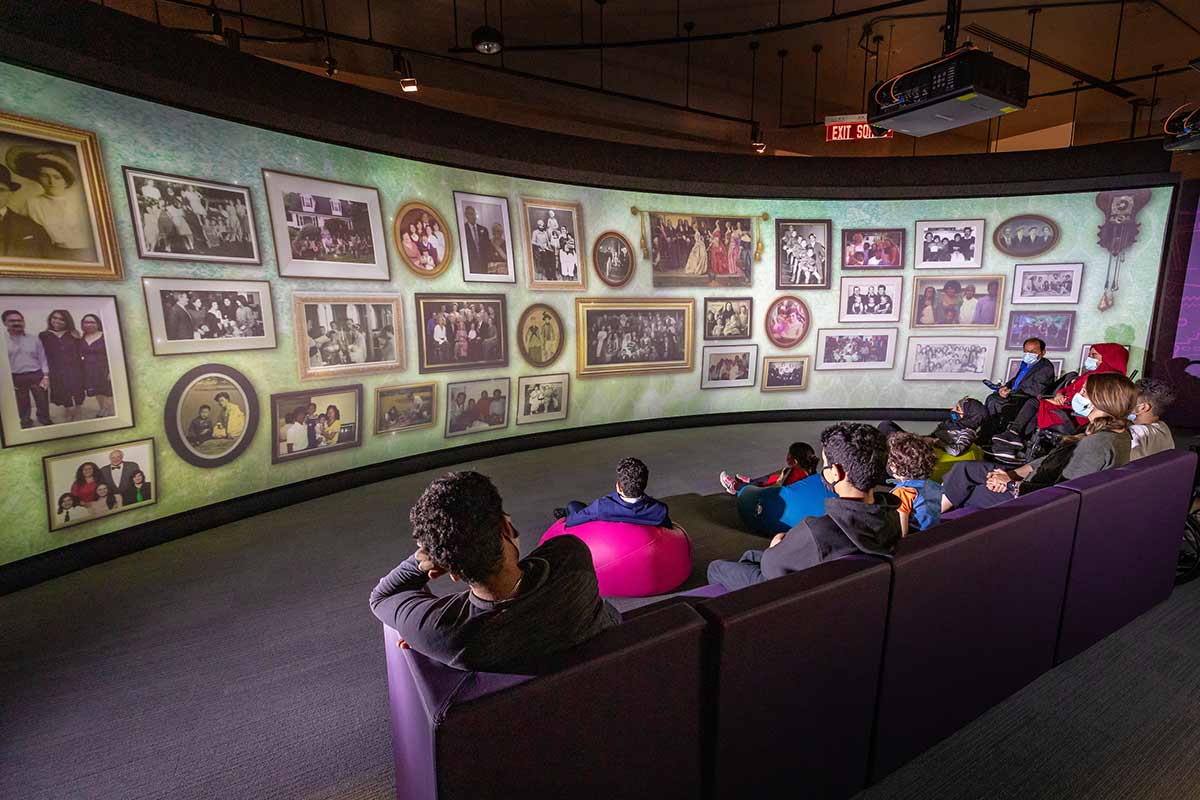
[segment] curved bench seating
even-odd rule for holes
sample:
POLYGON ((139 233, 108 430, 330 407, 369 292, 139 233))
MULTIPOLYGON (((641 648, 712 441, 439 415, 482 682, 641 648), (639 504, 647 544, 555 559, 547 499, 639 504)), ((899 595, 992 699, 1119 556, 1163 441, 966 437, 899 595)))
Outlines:
POLYGON ((686 532, 682 527, 662 528, 644 525, 598 521, 565 528, 565 518, 556 521, 541 537, 539 545, 552 537, 570 534, 579 537, 590 549, 598 580, 600 595, 612 597, 639 597, 666 594, 684 583, 692 572, 692 547, 686 532))

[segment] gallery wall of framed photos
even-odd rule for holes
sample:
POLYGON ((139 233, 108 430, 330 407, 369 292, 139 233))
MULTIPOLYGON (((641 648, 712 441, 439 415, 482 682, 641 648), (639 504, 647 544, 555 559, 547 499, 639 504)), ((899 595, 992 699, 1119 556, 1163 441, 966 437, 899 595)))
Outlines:
POLYGON ((1116 341, 1132 347, 1131 369, 1143 363, 1174 188, 921 200, 787 200, 651 194, 536 181, 402 159, 239 125, 0 63, 0 298, 10 358, 0 361, 0 463, 6 475, 0 565, 123 528, 317 476, 470 443, 562 428, 696 414, 806 408, 947 407, 964 394, 983 395, 983 378, 1003 380, 1024 336, 1041 334, 1072 370, 1082 343, 1116 341))

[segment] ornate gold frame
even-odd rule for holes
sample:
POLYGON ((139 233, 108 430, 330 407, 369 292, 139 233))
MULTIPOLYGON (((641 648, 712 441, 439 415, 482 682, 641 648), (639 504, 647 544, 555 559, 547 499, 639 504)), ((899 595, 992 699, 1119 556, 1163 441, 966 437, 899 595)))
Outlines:
POLYGON ((545 291, 586 291, 588 266, 587 261, 588 252, 585 243, 585 234, 582 216, 582 203, 522 197, 520 201, 521 205, 521 233, 524 240, 524 251, 527 269, 527 288, 545 291), (531 206, 550 210, 571 212, 574 216, 577 235, 575 245, 579 262, 578 269, 578 280, 571 282, 548 281, 536 279, 531 237, 532 233, 529 226, 529 210, 531 206))
POLYGON ((680 371, 691 371, 693 367, 695 298, 654 298, 606 299, 577 297, 575 301, 576 315, 576 377, 680 371), (586 315, 588 310, 627 311, 649 310, 684 311, 684 361, 664 364, 648 362, 635 362, 617 365, 587 366, 586 355, 588 349, 586 315))
POLYGON ((453 229, 449 228, 445 220, 439 212, 428 204, 420 201, 410 201, 401 206, 395 214, 392 227, 393 245, 400 259, 411 272, 423 278, 432 278, 440 275, 449 267, 454 249, 454 238, 457 234, 457 228, 453 229), (442 254, 440 259, 433 271, 427 271, 420 269, 411 263, 400 242, 403 233, 400 229, 401 222, 407 213, 413 210, 419 210, 431 214, 441 227, 446 236, 447 243, 446 252, 442 254))
POLYGON ((811 356, 764 356, 761 367, 760 392, 786 392, 803 391, 807 389, 811 370, 811 356), (804 362, 804 373, 802 382, 800 386, 768 387, 768 374, 771 363, 777 361, 795 361, 804 362))
POLYGON ((373 436, 387 436, 436 426, 438 422, 438 411, 437 407, 438 395, 438 383, 430 381, 421 383, 379 386, 375 387, 372 410, 373 422, 373 436), (381 396, 385 392, 407 389, 417 390, 427 388, 431 389, 431 422, 389 430, 383 430, 380 426, 379 405, 381 396))
POLYGON ((300 380, 305 381, 383 372, 403 371, 405 367, 404 317, 399 294, 353 294, 297 293, 293 296, 293 330, 296 343, 296 354, 300 380), (309 365, 307 322, 304 312, 305 305, 322 303, 349 304, 390 305, 393 310, 396 332, 395 346, 396 362, 371 362, 323 368, 314 368, 309 365))

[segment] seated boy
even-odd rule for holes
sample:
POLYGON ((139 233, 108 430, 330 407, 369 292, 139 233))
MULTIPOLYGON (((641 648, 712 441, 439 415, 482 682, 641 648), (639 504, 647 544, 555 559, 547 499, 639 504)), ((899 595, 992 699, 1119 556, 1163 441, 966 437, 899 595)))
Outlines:
POLYGON ((1130 460, 1134 460, 1167 450, 1173 449, 1175 445, 1170 429, 1160 418, 1175 400, 1170 384, 1158 379, 1141 379, 1137 384, 1139 395, 1134 411, 1136 415, 1129 429, 1132 439, 1130 460))
POLYGON ((775 536, 767 550, 749 550, 736 562, 718 560, 710 563, 707 574, 708 580, 734 590, 856 553, 891 557, 901 536, 897 499, 891 495, 876 495, 873 488, 883 480, 888 456, 886 440, 881 432, 869 425, 857 423, 840 423, 826 429, 821 435, 822 453, 821 475, 838 497, 826 500, 824 517, 806 517, 789 531, 775 536))
POLYGON ((942 487, 940 483, 928 479, 937 461, 936 452, 927 439, 911 433, 899 432, 889 436, 887 442, 889 451, 887 469, 895 480, 895 488, 890 492, 900 500, 898 511, 902 537, 908 535, 911 530, 924 531, 940 522, 942 487))
POLYGON ((557 536, 531 552, 524 560, 519 558, 518 535, 503 507, 499 493, 488 477, 476 472, 450 473, 432 482, 409 512, 412 534, 419 548, 379 582, 369 597, 373 614, 398 632, 401 644, 454 668, 537 675, 556 666, 552 658, 620 622, 618 613, 600 597, 590 550, 577 536, 557 536), (466 590, 438 597, 427 588, 428 581, 446 575, 469 586, 466 590))
POLYGON ((724 471, 720 474, 719 481, 729 494, 735 495, 747 485, 762 487, 773 486, 786 486, 803 479, 814 473, 819 466, 819 460, 810 445, 802 442, 795 442, 789 447, 783 468, 766 476, 753 479, 739 473, 732 475, 724 471))
POLYGON ((566 508, 555 509, 555 518, 567 517, 564 526, 568 528, 594 521, 620 522, 661 527, 672 527, 667 505, 645 494, 649 474, 646 465, 637 458, 628 457, 621 460, 617 468, 615 492, 603 496, 585 506, 581 501, 571 501, 566 508))
POLYGON ((189 424, 187 439, 193 446, 197 446, 210 439, 214 438, 214 427, 211 418, 211 407, 205 403, 199 407, 197 415, 189 424))

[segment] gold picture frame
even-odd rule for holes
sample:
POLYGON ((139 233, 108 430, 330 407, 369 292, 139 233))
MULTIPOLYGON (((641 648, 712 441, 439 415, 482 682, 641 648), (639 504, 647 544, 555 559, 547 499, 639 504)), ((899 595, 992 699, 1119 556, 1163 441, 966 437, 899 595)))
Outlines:
POLYGON ((587 283, 587 266, 581 203, 521 197, 521 227, 525 244, 525 255, 527 262, 528 288, 538 290, 585 291, 587 283), (572 239, 576 261, 573 278, 568 275, 559 259, 563 247, 552 247, 553 226, 545 223, 553 219, 561 236, 569 235, 572 239), (543 222, 548 241, 546 247, 538 247, 535 259, 535 239, 537 235, 539 221, 543 222), (556 213, 567 214, 564 218, 556 217, 556 213))
POLYGON ((405 369, 404 326, 400 296, 388 294, 346 294, 298 293, 293 296, 293 317, 300 380, 312 380, 401 370, 405 369), (348 313, 349 308, 355 308, 353 316, 348 313), (352 330, 345 327, 350 322, 352 330), (340 316, 337 308, 342 307, 340 316))
POLYGON ((373 411, 374 425, 374 435, 388 435, 432 427, 437 424, 437 404, 438 384, 433 381, 412 384, 379 386, 375 387, 373 411), (428 420, 423 419, 425 415, 418 410, 417 422, 412 422, 388 420, 383 407, 385 396, 390 394, 399 396, 407 393, 410 407, 404 414, 411 417, 412 411, 411 405, 413 398, 420 392, 429 392, 428 420))
POLYGON ((693 367, 695 299, 691 298, 648 298, 620 299, 576 298, 576 377, 682 371, 691 371, 693 367), (656 322, 644 315, 660 312, 665 329, 650 331, 627 328, 623 333, 619 328, 622 316, 627 318, 624 324, 636 328, 656 322), (660 357, 656 360, 639 359, 639 349, 646 345, 652 349, 665 348, 669 357, 660 357), (641 344, 648 338, 649 345, 641 344), (610 340, 610 336, 622 338, 610 340))
POLYGON ((811 356, 764 356, 762 366, 760 392, 786 392, 803 391, 807 389, 811 368, 811 356), (801 374, 799 383, 789 382, 790 377, 772 374, 771 366, 788 362, 797 364, 801 374))
POLYGON ((14 239, 0 250, 0 275, 18 277, 67 278, 94 280, 121 280, 123 269, 114 220, 113 207, 105 177, 97 135, 91 131, 0 111, 0 181, 8 192, 4 237, 14 239), (85 215, 90 241, 65 217, 85 215))
POLYGON ((438 211, 428 204, 420 201, 413 201, 403 204, 396 213, 393 223, 393 244, 402 262, 415 274, 425 278, 440 276, 448 267, 451 262, 454 249, 453 235, 455 231, 447 226, 445 219, 438 211), (440 228, 444 245, 438 254, 439 258, 432 268, 421 267, 419 251, 416 256, 407 249, 402 238, 412 227, 425 220, 420 219, 420 215, 426 215, 433 218, 428 222, 437 224, 440 228))

